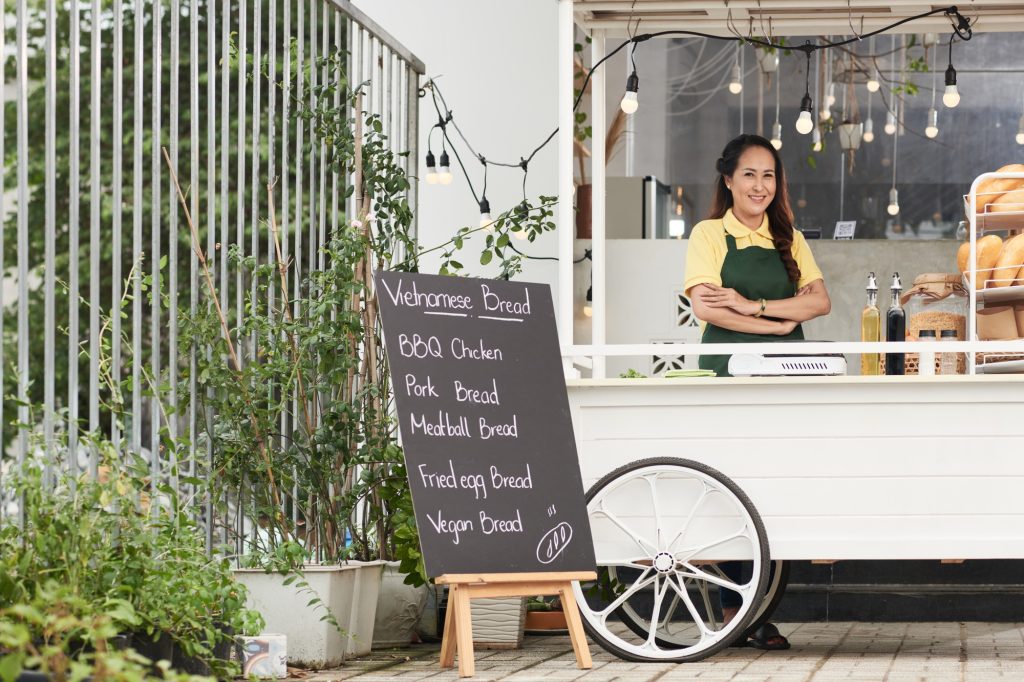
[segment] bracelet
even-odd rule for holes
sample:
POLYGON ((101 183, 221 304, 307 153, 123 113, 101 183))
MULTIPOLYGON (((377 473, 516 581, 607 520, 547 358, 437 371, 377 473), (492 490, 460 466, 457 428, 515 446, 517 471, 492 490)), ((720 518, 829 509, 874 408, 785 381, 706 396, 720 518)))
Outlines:
POLYGON ((759 311, 753 314, 753 317, 758 318, 762 316, 765 311, 766 307, 766 299, 762 298, 760 300, 760 307, 759 311))

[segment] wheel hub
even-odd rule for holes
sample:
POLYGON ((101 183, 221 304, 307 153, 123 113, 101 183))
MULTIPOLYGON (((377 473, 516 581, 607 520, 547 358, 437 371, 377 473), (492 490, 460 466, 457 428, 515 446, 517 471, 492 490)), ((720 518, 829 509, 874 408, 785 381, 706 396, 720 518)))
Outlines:
POLYGON ((674 556, 666 552, 661 552, 654 557, 653 562, 654 568, 661 573, 667 573, 673 569, 675 565, 675 561, 674 556))

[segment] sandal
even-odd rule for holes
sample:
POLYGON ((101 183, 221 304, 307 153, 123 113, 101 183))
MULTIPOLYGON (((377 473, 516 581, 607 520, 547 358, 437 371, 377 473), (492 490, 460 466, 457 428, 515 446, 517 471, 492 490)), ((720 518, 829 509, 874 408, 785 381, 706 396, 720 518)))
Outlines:
POLYGON ((789 642, 779 631, 776 626, 770 623, 766 623, 753 632, 747 641, 747 645, 751 647, 763 650, 788 650, 791 646, 789 642))

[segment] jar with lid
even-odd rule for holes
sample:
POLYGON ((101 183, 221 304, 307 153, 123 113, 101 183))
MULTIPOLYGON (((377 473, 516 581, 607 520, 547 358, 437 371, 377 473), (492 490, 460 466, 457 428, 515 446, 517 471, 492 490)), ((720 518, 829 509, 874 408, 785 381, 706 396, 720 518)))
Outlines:
MULTIPOLYGON (((924 273, 916 277, 911 288, 900 298, 907 318, 907 337, 912 338, 920 338, 921 331, 926 329, 931 330, 938 336, 945 330, 952 330, 956 335, 954 339, 946 338, 942 340, 966 340, 968 298, 960 274, 934 273, 924 273)), ((920 360, 916 354, 907 354, 905 374, 918 374, 920 360)), ((956 373, 966 373, 966 355, 958 352, 955 356, 956 364, 956 373)))
MULTIPOLYGON (((921 351, 919 354, 919 376, 934 376, 936 372, 936 355, 934 351, 921 351)), ((918 335, 919 340, 925 342, 934 342, 938 339, 934 329, 921 329, 918 335)))
MULTIPOLYGON (((939 357, 940 373, 944 375, 949 375, 963 373, 959 368, 958 356, 965 355, 961 353, 947 352, 942 352, 939 357)), ((940 340, 945 342, 958 340, 957 331, 953 329, 941 330, 940 336, 940 340)))

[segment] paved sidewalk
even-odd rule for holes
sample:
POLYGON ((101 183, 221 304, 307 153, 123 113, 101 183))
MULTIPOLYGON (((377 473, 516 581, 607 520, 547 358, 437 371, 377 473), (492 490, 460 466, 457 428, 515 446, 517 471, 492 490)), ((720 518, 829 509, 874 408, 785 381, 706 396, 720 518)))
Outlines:
MULTIPOLYGON (((909 682, 926 680, 939 682, 1006 680, 1024 681, 1024 626, 1013 623, 830 623, 780 624, 780 630, 790 638, 794 648, 784 652, 765 652, 752 649, 730 649, 704 662, 685 664, 640 664, 622 661, 592 643, 593 670, 577 670, 568 636, 527 636, 523 650, 477 651, 475 680, 571 680, 641 682, 651 681, 704 680, 747 682, 830 682, 841 680, 909 682)), ((438 669, 438 643, 397 651, 375 652, 371 657, 355 660, 336 670, 310 673, 302 678, 306 682, 417 680, 458 680, 457 672, 438 669)))

